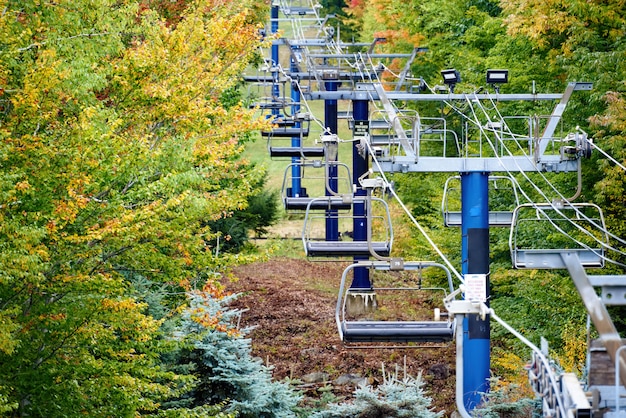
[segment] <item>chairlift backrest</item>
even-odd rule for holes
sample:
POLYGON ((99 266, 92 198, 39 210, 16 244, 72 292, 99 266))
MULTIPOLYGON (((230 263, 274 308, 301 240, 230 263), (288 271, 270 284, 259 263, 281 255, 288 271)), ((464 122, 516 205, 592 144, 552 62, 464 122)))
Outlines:
MULTIPOLYGON (((494 227, 510 227, 513 215, 513 210, 519 206, 519 197, 518 192, 519 186, 514 178, 510 176, 502 176, 494 175, 488 177, 489 185, 489 226, 494 227)), ((461 176, 452 176, 447 179, 444 186, 444 191, 442 201, 442 214, 445 226, 449 226, 460 227, 462 219, 461 202, 461 176)))

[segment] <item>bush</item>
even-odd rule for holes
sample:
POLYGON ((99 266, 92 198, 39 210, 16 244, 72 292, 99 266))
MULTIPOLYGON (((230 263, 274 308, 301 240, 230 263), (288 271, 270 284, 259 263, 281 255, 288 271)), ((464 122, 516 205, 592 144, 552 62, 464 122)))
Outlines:
POLYGON ((442 416, 442 413, 435 413, 430 409, 431 399, 425 396, 423 389, 424 384, 420 375, 416 378, 407 376, 400 380, 397 374, 385 377, 383 383, 375 388, 368 385, 362 386, 355 391, 355 398, 353 403, 329 404, 328 410, 314 413, 310 418, 412 418, 416 417, 425 418, 434 418, 442 416))
POLYGON ((533 417, 536 410, 540 411, 541 404, 533 399, 525 398, 518 398, 519 386, 512 384, 502 384, 498 378, 492 378, 490 381, 491 392, 487 393, 483 393, 483 401, 480 407, 471 411, 471 415, 475 417, 486 418, 516 418, 533 417))

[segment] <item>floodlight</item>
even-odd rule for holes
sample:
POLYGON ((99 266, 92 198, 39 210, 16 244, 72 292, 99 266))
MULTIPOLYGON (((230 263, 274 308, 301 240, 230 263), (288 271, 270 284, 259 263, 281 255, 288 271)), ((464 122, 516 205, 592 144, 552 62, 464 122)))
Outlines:
POLYGON ((453 69, 449 69, 445 70, 442 70, 441 73, 444 83, 450 85, 456 84, 461 81, 460 73, 457 70, 453 69))
POLYGON ((488 69, 486 76, 486 82, 489 84, 502 84, 508 82, 508 70, 502 69, 488 69))
POLYGON ((454 69, 448 69, 446 70, 442 70, 441 73, 444 83, 448 85, 451 92, 454 90, 454 86, 459 82, 461 81, 461 77, 459 71, 458 71, 454 69))

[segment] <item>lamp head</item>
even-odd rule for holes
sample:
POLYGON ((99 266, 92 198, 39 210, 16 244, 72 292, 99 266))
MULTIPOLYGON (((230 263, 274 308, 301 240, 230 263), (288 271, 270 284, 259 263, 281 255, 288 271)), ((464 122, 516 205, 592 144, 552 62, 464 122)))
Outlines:
POLYGON ((459 71, 458 71, 454 69, 448 69, 446 70, 442 70, 441 73, 444 83, 449 85, 456 84, 461 81, 461 77, 459 71))
POLYGON ((459 71, 458 71, 454 69, 447 69, 441 71, 441 75, 445 84, 449 86, 451 93, 454 89, 454 86, 461 81, 461 77, 459 71))
POLYGON ((508 70, 504 69, 488 69, 486 76, 486 82, 491 85, 496 84, 503 84, 508 82, 508 70))

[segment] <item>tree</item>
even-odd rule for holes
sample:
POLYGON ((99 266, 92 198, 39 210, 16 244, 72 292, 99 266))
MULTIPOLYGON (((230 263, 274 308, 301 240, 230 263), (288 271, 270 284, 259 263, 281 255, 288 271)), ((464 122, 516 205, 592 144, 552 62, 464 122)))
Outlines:
POLYGON ((567 2, 526 0, 504 0, 502 4, 508 35, 525 39, 537 54, 541 54, 545 58, 546 66, 551 68, 551 73, 562 82, 572 80, 593 82, 595 87, 588 102, 577 105, 576 100, 570 108, 575 109, 575 115, 582 121, 595 114, 601 114, 606 107, 602 97, 606 91, 613 91, 622 83, 626 69, 622 59, 626 46, 623 40, 622 30, 626 17, 623 11, 623 5, 620 1, 588 2, 579 0, 567 2))
MULTIPOLYGON (((258 176, 239 160, 245 133, 263 126, 241 105, 221 106, 222 93, 231 88, 258 46, 256 19, 261 8, 255 3, 198 1, 180 2, 164 20, 159 14, 159 2, 62 0, 54 3, 4 0, 0 2, 0 138, 0 347, 0 409, 8 415, 65 416, 84 412, 104 416, 128 416, 158 410, 159 402, 185 387, 189 379, 160 368, 160 355, 172 349, 172 340, 160 338, 162 320, 148 315, 147 305, 137 298, 127 277, 132 273, 169 286, 174 294, 189 282, 202 281, 229 259, 215 258, 206 243, 214 233, 205 223, 244 208, 258 176)), ((168 308, 173 312, 185 299, 170 296, 168 308)))
POLYGON ((383 383, 376 388, 366 385, 360 387, 355 390, 355 398, 353 403, 331 404, 327 410, 312 414, 311 418, 343 418, 348 417, 352 418, 365 417, 381 418, 385 417, 406 418, 414 417, 435 418, 442 416, 442 413, 434 413, 430 407, 431 399, 426 396, 423 390, 423 382, 420 376, 416 377, 406 376, 400 379, 396 373, 385 377, 383 383))
MULTIPOLYGON (((596 171, 595 175, 594 196, 605 212, 606 220, 612 231, 617 237, 624 237, 626 232, 626 199, 624 191, 626 187, 623 168, 611 161, 598 155, 596 162, 600 168, 601 178, 596 177, 600 174, 596 171)), ((604 151, 613 157, 616 162, 623 163, 626 156, 625 150, 626 138, 624 134, 626 126, 626 114, 625 110, 626 100, 623 92, 611 91, 606 94, 607 111, 603 114, 595 116, 591 120, 593 127, 598 128, 597 137, 604 151)), ((614 241, 613 244, 623 249, 624 246, 614 241)), ((619 261, 625 262, 624 256, 619 261)))
MULTIPOLYGON (((595 143, 622 163, 624 156, 624 110, 625 48, 623 35, 625 16, 622 2, 507 0, 502 1, 482 0, 461 1, 447 0, 438 2, 380 0, 373 2, 351 1, 352 16, 361 19, 364 27, 380 31, 403 27, 423 37, 421 44, 430 48, 427 53, 418 57, 412 68, 413 74, 424 78, 430 87, 441 83, 440 70, 453 67, 462 73, 462 81, 454 92, 463 93, 486 89, 485 73, 488 68, 505 68, 509 70, 509 83, 502 86, 502 92, 529 93, 534 85, 537 92, 562 92, 569 81, 590 81, 594 83, 593 92, 573 94, 563 117, 566 126, 579 126, 593 137, 595 143), (393 16, 396 10, 403 10, 403 15, 393 16)), ((584 309, 569 277, 563 272, 513 272, 511 266, 507 238, 502 231, 491 228, 492 305, 500 315, 537 344, 540 336, 547 336, 555 350, 567 349, 569 338, 584 329, 584 309), (535 306, 552 306, 555 313, 549 322, 535 306)), ((624 169, 595 152, 593 159, 583 161, 583 188, 580 200, 595 201, 604 208, 610 230, 618 237, 624 236, 624 169)), ((403 175, 394 180, 404 201, 410 204, 416 217, 433 228, 429 232, 451 260, 458 256, 460 237, 435 229, 436 222, 428 222, 428 213, 434 214, 435 202, 441 202, 441 186, 434 185, 435 176, 430 174, 422 181, 411 181, 411 176, 403 175)), ((549 115, 555 103, 543 104, 510 102, 497 104, 501 114, 549 115)), ((525 347, 514 347, 507 336, 494 326, 492 335, 495 351, 524 353, 525 347)), ((572 174, 556 176, 551 173, 550 177, 560 190, 571 190, 576 177, 572 174)), ((420 104, 419 116, 440 116, 442 108, 420 104)), ((462 137, 459 123, 449 118, 448 125, 462 137)), ((371 30, 363 32, 366 37, 374 34, 371 30)), ((611 245, 622 246, 614 239, 611 245)))
POLYGON ((229 308, 228 304, 240 295, 226 293, 217 286, 207 285, 201 290, 189 293, 190 305, 183 313, 179 334, 190 340, 190 348, 182 351, 179 362, 190 362, 198 382, 192 391, 184 394, 190 404, 194 406, 223 402, 227 403, 226 410, 243 418, 270 418, 295 417, 294 410, 301 397, 285 382, 272 382, 271 369, 264 365, 261 359, 252 357, 250 340, 244 337, 249 330, 236 328, 237 320, 241 314, 239 310, 229 308))
POLYGON ((236 210, 229 216, 207 223, 211 230, 216 232, 219 235, 208 243, 215 249, 216 253, 223 251, 234 253, 241 252, 244 247, 248 242, 252 232, 258 236, 267 233, 267 228, 275 223, 278 219, 278 191, 266 191, 264 187, 267 178, 263 177, 254 188, 256 191, 249 196, 245 209, 236 210))

